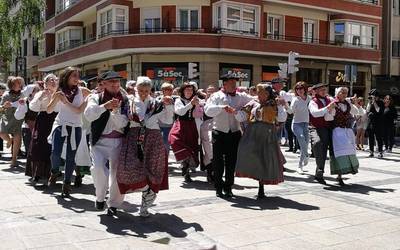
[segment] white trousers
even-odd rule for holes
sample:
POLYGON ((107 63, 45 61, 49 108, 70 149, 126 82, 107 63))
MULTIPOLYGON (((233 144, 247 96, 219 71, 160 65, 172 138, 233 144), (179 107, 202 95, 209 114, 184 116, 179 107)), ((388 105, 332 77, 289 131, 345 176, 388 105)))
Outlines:
POLYGON ((91 153, 92 163, 91 172, 96 192, 96 198, 98 202, 102 202, 105 200, 108 189, 109 189, 109 194, 110 196, 106 204, 110 207, 114 207, 119 208, 122 204, 125 196, 120 193, 116 178, 116 174, 119 161, 119 156, 121 148, 122 139, 118 138, 101 138, 91 149, 91 153), (107 161, 109 161, 109 166, 106 165, 107 161))
POLYGON ((205 166, 206 166, 211 163, 212 158, 213 160, 212 140, 212 128, 213 120, 211 119, 206 121, 205 121, 201 124, 200 129, 200 135, 201 143, 203 150, 204 154, 203 155, 203 162, 205 166))

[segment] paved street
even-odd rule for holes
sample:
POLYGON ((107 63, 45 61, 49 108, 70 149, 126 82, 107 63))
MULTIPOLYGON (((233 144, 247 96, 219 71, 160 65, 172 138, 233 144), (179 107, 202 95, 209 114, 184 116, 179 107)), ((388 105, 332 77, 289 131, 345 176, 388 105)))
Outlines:
MULTIPOLYGON (((6 161, 9 155, 3 154, 0 167, 0 249, 192 249, 208 249, 215 246, 219 249, 353 249, 400 249, 400 151, 398 150, 382 159, 369 159, 366 153, 359 153, 361 165, 360 173, 345 180, 349 184, 343 188, 338 187, 333 176, 327 177, 328 185, 324 186, 314 183, 310 175, 298 175, 295 171, 299 154, 285 154, 288 161, 285 182, 278 186, 266 186, 267 199, 260 201, 254 200, 257 189, 256 181, 237 178, 234 193, 238 196, 230 201, 216 198, 213 188, 207 183, 203 173, 197 172, 192 184, 184 184, 175 163, 170 165, 170 190, 160 193, 155 207, 150 211, 155 214, 146 220, 138 217, 138 206, 141 200, 139 193, 127 196, 124 205, 125 212, 120 214, 119 218, 109 217, 94 209, 94 190, 90 176, 85 176, 83 187, 74 190, 70 199, 62 199, 60 195, 61 184, 55 188, 45 189, 41 186, 32 186, 24 175, 24 168, 10 169, 6 161)), ((312 160, 308 168, 311 174, 315 168, 315 164, 312 160)))

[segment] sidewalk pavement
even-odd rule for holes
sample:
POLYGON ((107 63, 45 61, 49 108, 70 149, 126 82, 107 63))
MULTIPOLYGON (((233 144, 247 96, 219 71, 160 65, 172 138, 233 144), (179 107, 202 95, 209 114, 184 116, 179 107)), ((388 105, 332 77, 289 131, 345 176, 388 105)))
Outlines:
MULTIPOLYGON (((338 187, 334 176, 327 175, 327 187, 314 182, 312 174, 315 170, 315 162, 311 160, 306 174, 300 175, 295 172, 299 155, 291 153, 284 153, 288 162, 285 166, 288 170, 285 174, 285 182, 277 186, 266 186, 267 199, 259 201, 255 199, 258 183, 254 180, 239 178, 235 179, 236 184, 233 191, 236 197, 230 200, 216 199, 213 187, 207 183, 205 174, 201 172, 194 173, 194 183, 184 184, 177 163, 170 164, 170 189, 160 193, 152 210, 153 215, 147 219, 143 219, 138 216, 138 210, 141 200, 140 194, 132 194, 127 196, 123 206, 124 211, 116 219, 94 209, 94 190, 90 176, 86 176, 82 187, 74 189, 70 199, 64 199, 60 197, 61 184, 54 188, 45 188, 39 185, 33 186, 24 175, 24 166, 10 169, 4 157, 0 162, 0 249, 179 249, 238 249, 242 250, 263 249, 400 249, 400 149, 382 159, 369 158, 366 152, 359 152, 359 159, 361 164, 360 173, 354 176, 346 176, 347 187, 338 187)), ((329 172, 329 165, 327 161, 326 172, 329 172)), ((171 155, 170 162, 175 161, 171 155)))

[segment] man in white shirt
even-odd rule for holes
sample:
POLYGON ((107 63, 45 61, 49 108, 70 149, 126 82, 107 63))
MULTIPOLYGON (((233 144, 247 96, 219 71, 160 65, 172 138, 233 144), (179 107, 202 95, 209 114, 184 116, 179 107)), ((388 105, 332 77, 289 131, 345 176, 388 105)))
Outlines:
POLYGON ((127 111, 128 109, 128 98, 121 92, 120 85, 120 81, 121 77, 115 71, 109 71, 102 74, 99 78, 104 83, 104 92, 91 95, 89 99, 88 104, 84 112, 86 119, 91 122, 91 156, 93 163, 91 171, 96 191, 96 201, 95 205, 98 210, 104 210, 106 194, 109 188, 110 197, 107 202, 109 209, 108 214, 116 214, 116 208, 122 204, 124 197, 119 190, 116 178, 116 174, 122 138, 124 135, 124 129, 128 123, 127 111), (106 166, 109 161, 109 168, 106 166))
POLYGON ((331 155, 333 155, 332 146, 332 131, 330 122, 325 120, 325 115, 331 110, 335 108, 335 104, 333 101, 333 99, 328 96, 327 88, 327 84, 320 83, 313 86, 313 90, 315 91, 315 95, 310 102, 308 107, 310 112, 310 138, 312 143, 313 150, 315 157, 317 166, 316 170, 315 179, 320 183, 325 185, 326 183, 323 177, 326 160, 328 149, 331 155))
MULTIPOLYGON (((278 98, 278 109, 284 109, 288 106, 288 102, 290 102, 292 97, 292 96, 284 91, 283 88, 286 82, 284 79, 280 78, 276 78, 271 81, 271 83, 275 94, 278 98)), ((287 115, 286 111, 284 116, 278 117, 277 121, 279 125, 277 130, 278 140, 279 144, 281 144, 282 133, 284 126, 285 123, 287 119, 287 115)))
POLYGON ((223 88, 219 91, 213 94, 208 100, 205 107, 205 114, 213 119, 213 129, 212 133, 213 143, 213 161, 215 173, 215 185, 217 197, 223 197, 222 191, 224 191, 226 197, 230 198, 233 196, 232 191, 232 187, 234 183, 234 174, 237 156, 238 145, 241 137, 240 124, 236 118, 237 112, 253 99, 245 93, 236 93, 236 84, 237 78, 232 74, 227 74, 222 77, 223 83, 223 88), (222 178, 225 170, 225 182, 222 178))

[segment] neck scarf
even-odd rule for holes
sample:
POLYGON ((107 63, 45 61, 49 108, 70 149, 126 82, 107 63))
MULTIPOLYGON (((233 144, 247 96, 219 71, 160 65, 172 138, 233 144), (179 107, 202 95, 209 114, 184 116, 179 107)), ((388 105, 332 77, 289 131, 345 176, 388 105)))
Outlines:
POLYGON ((78 86, 73 86, 72 88, 68 87, 67 87, 63 89, 62 90, 62 91, 65 95, 67 99, 70 103, 72 103, 74 99, 78 92, 79 88, 78 86))

